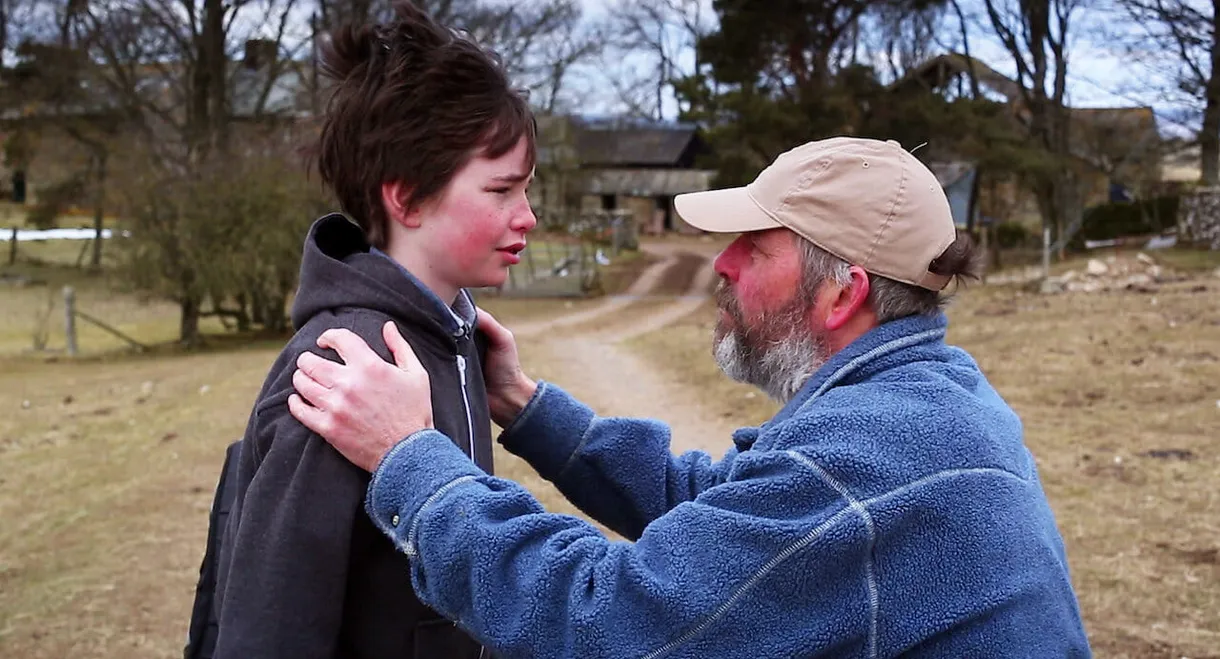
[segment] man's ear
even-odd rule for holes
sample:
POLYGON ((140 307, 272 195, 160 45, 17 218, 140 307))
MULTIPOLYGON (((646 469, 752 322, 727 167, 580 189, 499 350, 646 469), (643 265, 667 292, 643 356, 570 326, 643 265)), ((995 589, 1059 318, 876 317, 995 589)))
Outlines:
POLYGON ((866 305, 870 290, 870 283, 868 273, 858 266, 850 266, 851 282, 848 286, 839 287, 825 322, 826 330, 835 331, 847 324, 866 305))
POLYGON ((418 228, 421 224, 421 216, 418 205, 411 205, 411 189, 402 182, 396 181, 383 183, 381 189, 382 202, 389 219, 407 228, 418 228))

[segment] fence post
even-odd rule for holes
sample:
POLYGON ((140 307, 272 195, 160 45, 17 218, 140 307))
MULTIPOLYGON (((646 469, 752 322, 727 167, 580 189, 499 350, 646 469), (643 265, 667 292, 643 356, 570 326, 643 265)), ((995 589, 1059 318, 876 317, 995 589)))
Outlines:
POLYGON ((527 288, 534 280, 536 276, 536 269, 533 257, 533 253, 536 247, 532 248, 527 246, 523 252, 525 259, 525 280, 522 288, 527 288))
POLYGON ((985 284, 988 271, 994 266, 990 248, 990 225, 980 227, 979 234, 981 240, 980 248, 984 259, 984 263, 981 274, 981 281, 985 284))
POLYGON ((16 261, 18 244, 17 245, 18 235, 18 228, 14 224, 11 228, 8 265, 14 265, 16 261))
POLYGON ((1049 226, 1044 228, 1043 235, 1042 273, 1044 279, 1049 278, 1050 274, 1051 230, 1049 226))
POLYGON ((65 310, 66 347, 69 356, 76 356, 78 351, 75 317, 75 294, 74 289, 70 286, 65 286, 63 290, 65 310))

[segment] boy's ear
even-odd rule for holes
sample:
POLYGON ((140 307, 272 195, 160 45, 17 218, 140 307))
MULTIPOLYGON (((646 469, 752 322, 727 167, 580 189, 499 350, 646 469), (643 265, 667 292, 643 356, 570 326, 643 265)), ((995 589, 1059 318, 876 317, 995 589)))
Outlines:
POLYGON ((421 224, 421 214, 418 206, 413 207, 410 203, 411 191, 404 183, 396 181, 383 183, 381 190, 382 202, 389 219, 407 228, 418 228, 421 224))

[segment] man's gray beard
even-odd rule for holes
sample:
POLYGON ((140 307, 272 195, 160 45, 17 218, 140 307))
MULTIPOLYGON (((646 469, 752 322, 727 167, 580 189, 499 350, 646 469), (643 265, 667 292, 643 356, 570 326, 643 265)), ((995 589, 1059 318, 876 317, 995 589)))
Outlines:
POLYGON ((825 342, 810 332, 799 311, 791 309, 761 319, 749 338, 743 335, 743 319, 731 300, 724 300, 729 306, 727 310, 738 325, 728 330, 718 323, 714 348, 714 357, 721 370, 731 379, 758 387, 771 398, 782 404, 789 402, 811 377, 828 359, 825 342), (781 338, 766 340, 762 338, 778 334, 781 338))

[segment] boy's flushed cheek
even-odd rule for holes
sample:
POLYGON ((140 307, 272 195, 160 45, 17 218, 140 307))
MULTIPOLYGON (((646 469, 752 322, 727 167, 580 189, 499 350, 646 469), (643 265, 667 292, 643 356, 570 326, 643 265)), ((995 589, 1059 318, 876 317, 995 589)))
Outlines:
POLYGON ((451 260, 461 268, 468 268, 484 259, 488 252, 486 246, 478 245, 471 235, 459 234, 454 236, 449 245, 446 245, 446 252, 451 255, 451 260))
POLYGON ((472 267, 477 266, 496 255, 500 236, 498 232, 491 231, 485 223, 471 222, 455 227, 455 231, 449 233, 445 250, 458 265, 466 267, 472 267))

